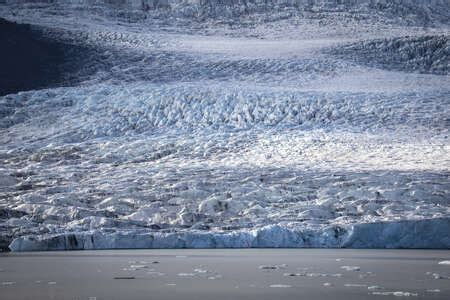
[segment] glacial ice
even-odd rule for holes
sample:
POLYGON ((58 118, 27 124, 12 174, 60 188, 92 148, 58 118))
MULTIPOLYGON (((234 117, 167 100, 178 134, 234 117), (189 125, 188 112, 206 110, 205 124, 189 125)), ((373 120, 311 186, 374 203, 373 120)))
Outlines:
MULTIPOLYGON (((368 223, 352 225, 350 229, 342 228, 326 228, 322 230, 300 230, 296 227, 288 228, 278 225, 269 225, 258 229, 227 232, 204 232, 196 231, 169 233, 165 233, 138 231, 119 231, 115 233, 107 233, 98 231, 78 232, 56 235, 25 236, 15 239, 9 247, 14 251, 57 250, 108 249, 159 248, 246 248, 250 247, 261 248, 334 247, 365 248, 450 248, 450 240, 448 234, 450 227, 450 219, 433 219, 420 221, 385 222, 374 224, 368 223), (424 236, 428 237, 427 241, 422 240, 424 236), (366 230, 361 234, 360 230, 366 230)), ((343 266, 350 271, 358 267, 343 266)))
MULTIPOLYGON (((237 19, 247 15, 259 15, 266 13, 271 13, 263 16, 265 20, 275 20, 288 17, 297 11, 316 12, 353 12, 357 11, 381 13, 397 19, 406 16, 410 17, 408 23, 419 22, 426 25, 435 21, 448 22, 448 0, 430 0, 426 1, 416 0, 389 1, 383 0, 353 0, 349 1, 329 0, 263 0, 232 1, 210 0, 206 1, 198 0, 78 0, 53 0, 52 4, 65 8, 88 9, 113 15, 139 18, 146 14, 150 14, 156 17, 168 16, 182 18, 184 17, 202 19, 209 17, 216 18, 237 19)), ((7 4, 13 5, 18 3, 32 5, 38 3, 42 5, 49 1, 29 0, 2 0, 7 4)))
POLYGON ((81 63, 85 68, 64 67, 66 84, 57 87, 26 91, 0 96, 0 247, 17 251, 138 248, 335 247, 360 248, 450 248, 450 154, 449 131, 450 99, 448 42, 450 6, 447 0, 390 2, 378 0, 349 1, 342 5, 332 1, 218 1, 56 1, 52 3, 6 0, 0 7, 0 17, 21 23, 30 23, 39 34, 68 48, 72 58, 68 63, 81 63))
POLYGON ((361 42, 334 50, 335 53, 343 57, 347 56, 357 61, 374 66, 380 66, 392 69, 448 75, 450 64, 450 42, 448 36, 443 35, 441 36, 405 37, 361 42))
POLYGON ((358 266, 341 266, 341 268, 347 271, 360 271, 360 267, 358 266))

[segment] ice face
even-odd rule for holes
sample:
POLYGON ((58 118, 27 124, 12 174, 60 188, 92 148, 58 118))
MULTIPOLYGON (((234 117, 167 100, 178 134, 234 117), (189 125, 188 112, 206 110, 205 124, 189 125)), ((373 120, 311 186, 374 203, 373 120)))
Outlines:
POLYGON ((316 1, 292 2, 285 10, 280 2, 246 2, 247 8, 215 2, 175 1, 110 1, 68 2, 56 4, 9 1, 0 7, 0 16, 15 21, 34 24, 33 30, 68 51, 61 68, 64 80, 57 86, 0 96, 0 247, 17 251, 40 250, 130 248, 308 247, 450 248, 450 168, 448 131, 449 127, 448 26, 441 22, 448 13, 448 2, 432 1, 422 5, 413 0, 404 2, 402 13, 410 13, 410 24, 398 20, 400 6, 379 1, 354 1, 357 10, 349 10, 348 6, 316 1), (422 8, 432 17, 428 28, 413 27, 423 22, 422 8), (370 10, 373 17, 360 20, 370 10))
MULTIPOLYGON (((222 232, 203 232, 194 230, 176 233, 165 233, 137 231, 120 231, 113 233, 98 232, 98 231, 70 233, 55 235, 45 235, 36 237, 28 236, 15 239, 10 245, 10 249, 14 251, 55 250, 110 249, 159 248, 246 248, 250 247, 271 248, 325 247, 370 248, 450 248, 450 241, 447 236, 450 225, 449 219, 433 219, 418 221, 406 221, 357 224, 347 228, 332 227, 319 230, 302 229, 296 224, 291 224, 287 226, 271 225, 252 230, 241 230, 228 233, 222 232), (426 236, 426 241, 422 238, 426 236)), ((348 271, 360 271, 358 266, 343 266, 342 268, 348 271)))

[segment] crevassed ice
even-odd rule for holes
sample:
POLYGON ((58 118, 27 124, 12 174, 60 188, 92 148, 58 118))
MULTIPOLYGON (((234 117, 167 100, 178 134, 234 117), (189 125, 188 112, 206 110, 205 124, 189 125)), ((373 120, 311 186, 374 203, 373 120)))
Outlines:
MULTIPOLYGON (((428 53, 414 50, 433 48, 424 34, 438 36, 448 42, 448 28, 441 24, 425 30, 392 21, 399 6, 380 7, 377 1, 354 1, 361 11, 351 11, 344 5, 312 1, 307 13, 270 19, 270 12, 281 11, 273 3, 263 9, 253 0, 242 12, 254 26, 246 26, 245 19, 233 19, 230 26, 214 23, 211 11, 224 5, 211 1, 204 8, 195 2, 124 2, 139 10, 149 10, 145 22, 110 4, 101 15, 91 3, 70 2, 87 9, 82 15, 69 6, 7 1, 0 11, 2 17, 34 24, 50 38, 71 45, 90 46, 85 62, 93 69, 77 74, 79 81, 66 86, 0 96, 0 244, 15 251, 112 248, 301 247, 448 248, 450 244, 450 211, 449 76, 441 73, 422 74, 420 68, 392 68, 384 52, 377 56, 378 48, 392 49, 400 41, 407 62, 428 66, 428 53), (172 10, 191 11, 198 19, 203 11, 209 18, 201 27, 191 16, 172 25, 160 23, 152 11, 167 15, 172 10), (359 44, 383 62, 372 66, 348 58, 359 51, 359 44), (368 19, 360 28, 355 14, 374 9, 381 16, 379 20, 368 19), (316 13, 326 15, 320 26, 311 15, 316 13), (374 37, 388 37, 386 41, 371 42, 374 37), (416 34, 420 38, 397 38, 416 34)), ((445 16, 445 1, 431 1, 426 4, 430 16, 445 16)), ((421 11, 425 6, 413 0, 405 2, 405 11, 421 11)), ((438 52, 439 70, 447 64, 449 54, 438 52)), ((231 18, 240 10, 240 6, 229 6, 231 18)), ((423 14, 412 20, 413 25, 426 19, 423 14)))

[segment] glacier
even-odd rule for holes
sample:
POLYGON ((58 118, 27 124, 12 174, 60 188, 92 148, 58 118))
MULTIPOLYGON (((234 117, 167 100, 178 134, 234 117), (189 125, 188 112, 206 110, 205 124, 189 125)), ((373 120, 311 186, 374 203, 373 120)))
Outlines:
MULTIPOLYGON (((0 94, 0 249, 16 251, 152 248, 330 247, 335 248, 450 248, 450 53, 449 38, 450 2, 446 0, 421 1, 415 0, 388 1, 378 0, 331 1, 320 0, 220 1, 172 0, 62 1, 0 0, 0 17, 17 27, 28 25, 25 36, 62 50, 61 59, 52 65, 60 76, 39 87, 32 85, 0 94)), ((24 32, 19 29, 12 39, 24 32)))
POLYGON ((155 249, 206 248, 318 248, 328 247, 339 248, 422 248, 450 248, 450 239, 448 232, 450 222, 448 218, 417 221, 406 221, 358 224, 346 228, 340 227, 330 227, 319 230, 304 229, 300 231, 298 224, 291 224, 287 226, 271 225, 252 230, 235 231, 227 233, 215 233, 198 231, 194 230, 189 232, 179 233, 153 233, 134 231, 107 233, 99 231, 94 231, 38 236, 27 236, 15 239, 9 247, 12 251, 67 250, 112 249, 134 249, 151 248, 155 249))

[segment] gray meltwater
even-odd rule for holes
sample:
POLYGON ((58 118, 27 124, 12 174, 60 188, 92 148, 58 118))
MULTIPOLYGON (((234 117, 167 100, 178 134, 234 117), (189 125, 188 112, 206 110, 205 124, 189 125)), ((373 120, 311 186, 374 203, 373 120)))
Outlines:
POLYGON ((85 299, 89 300, 112 299, 315 299, 392 299, 398 298, 429 299, 450 299, 450 251, 412 250, 286 249, 222 249, 218 250, 125 250, 61 252, 6 253, 0 255, 0 300, 17 299, 85 299))

